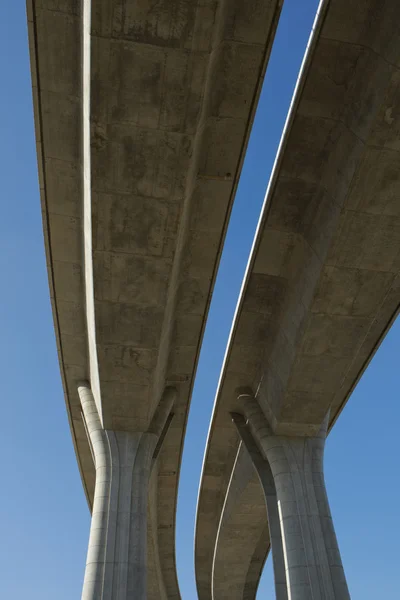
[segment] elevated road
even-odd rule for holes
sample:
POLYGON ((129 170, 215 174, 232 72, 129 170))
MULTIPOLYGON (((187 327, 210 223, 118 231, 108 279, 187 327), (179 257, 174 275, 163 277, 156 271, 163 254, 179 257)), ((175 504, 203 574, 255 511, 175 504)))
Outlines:
MULTIPOLYGON (((241 442, 230 413, 247 414, 239 390, 251 390, 274 439, 315 439, 330 408, 329 429, 333 425, 397 314, 400 303, 400 176, 399 107, 400 55, 399 6, 395 0, 333 0, 321 3, 270 182, 242 288, 220 378, 204 461, 198 504, 195 548, 197 585, 200 600, 255 598, 259 577, 270 545, 263 493, 249 457, 241 442)), ((345 598, 346 594, 328 597, 345 598)))
POLYGON ((225 232, 280 11, 281 0, 164 0, 160 2, 121 0, 27 0, 35 123, 45 245, 56 337, 67 410, 84 489, 90 506, 94 498, 96 448, 92 455, 78 392, 88 415, 97 410, 96 431, 103 430, 122 447, 124 431, 133 449, 136 434, 156 435, 148 429, 166 386, 176 389, 172 420, 152 472, 148 501, 147 598, 180 598, 175 567, 175 511, 183 438, 201 340, 225 232))

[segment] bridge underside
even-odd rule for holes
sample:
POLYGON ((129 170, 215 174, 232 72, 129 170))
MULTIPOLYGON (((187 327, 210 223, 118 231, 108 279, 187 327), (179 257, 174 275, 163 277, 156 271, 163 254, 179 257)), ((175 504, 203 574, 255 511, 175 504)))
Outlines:
POLYGON ((175 519, 177 488, 184 431, 200 345, 222 245, 281 4, 280 0, 204 0, 164 0, 160 2, 121 0, 27 0, 28 20, 37 146, 45 244, 57 344, 70 425, 85 492, 91 507, 95 488, 95 469, 83 421, 77 387, 80 380, 88 381, 104 429, 132 433, 146 431, 165 386, 172 385, 177 391, 173 418, 151 477, 148 502, 148 598, 180 598, 175 567, 175 519))
POLYGON ((250 571, 258 574, 269 547, 266 535, 260 552, 260 528, 251 526, 247 513, 261 514, 266 506, 255 471, 242 473, 236 460, 240 440, 230 413, 244 413, 237 390, 249 389, 254 393, 274 436, 316 436, 329 409, 331 428, 398 312, 400 301, 400 163, 397 110, 399 105, 400 49, 397 1, 368 0, 361 5, 357 0, 333 0, 323 3, 296 94, 266 200, 228 348, 214 410, 204 465, 197 513, 196 566, 199 600, 228 597, 240 599, 250 571), (244 547, 250 564, 240 568, 235 559, 244 547), (240 573, 240 581, 233 592, 227 573, 240 573))

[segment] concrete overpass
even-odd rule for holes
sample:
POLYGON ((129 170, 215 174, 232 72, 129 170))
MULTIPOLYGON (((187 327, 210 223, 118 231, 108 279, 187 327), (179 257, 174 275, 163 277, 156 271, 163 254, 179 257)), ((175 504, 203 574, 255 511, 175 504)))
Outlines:
POLYGON ((199 600, 254 599, 272 536, 278 598, 349 599, 324 487, 321 461, 326 427, 331 428, 398 312, 400 303, 400 180, 399 105, 400 55, 399 6, 395 0, 331 0, 321 4, 273 171, 242 288, 220 378, 204 461, 198 504, 195 550, 199 600))
POLYGON ((175 518, 178 481, 183 438, 198 355, 223 240, 281 6, 280 0, 162 0, 156 3, 149 0, 28 0, 28 19, 38 160, 45 244, 56 337, 68 416, 84 489, 93 514, 83 598, 180 598, 175 563, 175 518))

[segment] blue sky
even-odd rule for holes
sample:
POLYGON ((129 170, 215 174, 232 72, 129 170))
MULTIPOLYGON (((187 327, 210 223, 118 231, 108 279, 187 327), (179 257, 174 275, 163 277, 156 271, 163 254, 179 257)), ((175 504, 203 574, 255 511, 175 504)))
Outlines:
MULTIPOLYGON (((69 600, 80 597, 90 520, 72 447, 58 367, 45 266, 34 137, 25 10, 24 0, 3 3, 0 25, 0 68, 2 87, 0 98, 0 159, 2 182, 0 232, 2 287, 0 299, 0 390, 2 423, 0 449, 2 460, 2 484, 0 498, 0 597, 15 600, 69 600)), ((328 440, 326 452, 326 477, 333 515, 352 597, 367 600, 398 597, 397 569, 399 562, 400 505, 399 430, 400 417, 398 356, 400 340, 400 321, 396 322, 350 400, 328 440)), ((177 520, 177 563, 183 600, 196 599, 193 558, 193 533, 197 493, 205 442, 220 368, 236 300, 258 216, 289 103, 317 4, 316 0, 286 0, 235 204, 209 318, 194 392, 183 461, 177 520)), ((267 564, 257 598, 274 598, 271 570, 267 564)))

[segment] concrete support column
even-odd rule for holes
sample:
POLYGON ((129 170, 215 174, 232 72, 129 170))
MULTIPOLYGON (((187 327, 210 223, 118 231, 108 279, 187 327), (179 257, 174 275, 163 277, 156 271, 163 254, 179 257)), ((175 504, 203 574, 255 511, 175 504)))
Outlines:
POLYGON ((283 548, 275 486, 272 473, 269 464, 260 453, 243 417, 236 413, 232 413, 231 415, 240 436, 241 440, 249 454, 262 486, 266 504, 269 530, 272 553, 276 600, 288 600, 288 596, 283 548))
POLYGON ((82 600, 146 600, 147 574, 147 508, 149 480, 153 461, 165 433, 165 428, 168 424, 175 395, 174 389, 167 388, 147 432, 128 432, 103 430, 90 387, 85 383, 78 386, 83 413, 96 470, 96 481, 87 559, 82 596, 82 600))
POLYGON ((286 436, 274 435, 271 430, 257 401, 251 395, 241 398, 248 424, 270 466, 274 478, 282 539, 289 600, 349 600, 350 596, 346 581, 334 528, 325 486, 323 470, 323 455, 329 415, 327 415, 318 435, 314 437, 286 436))

